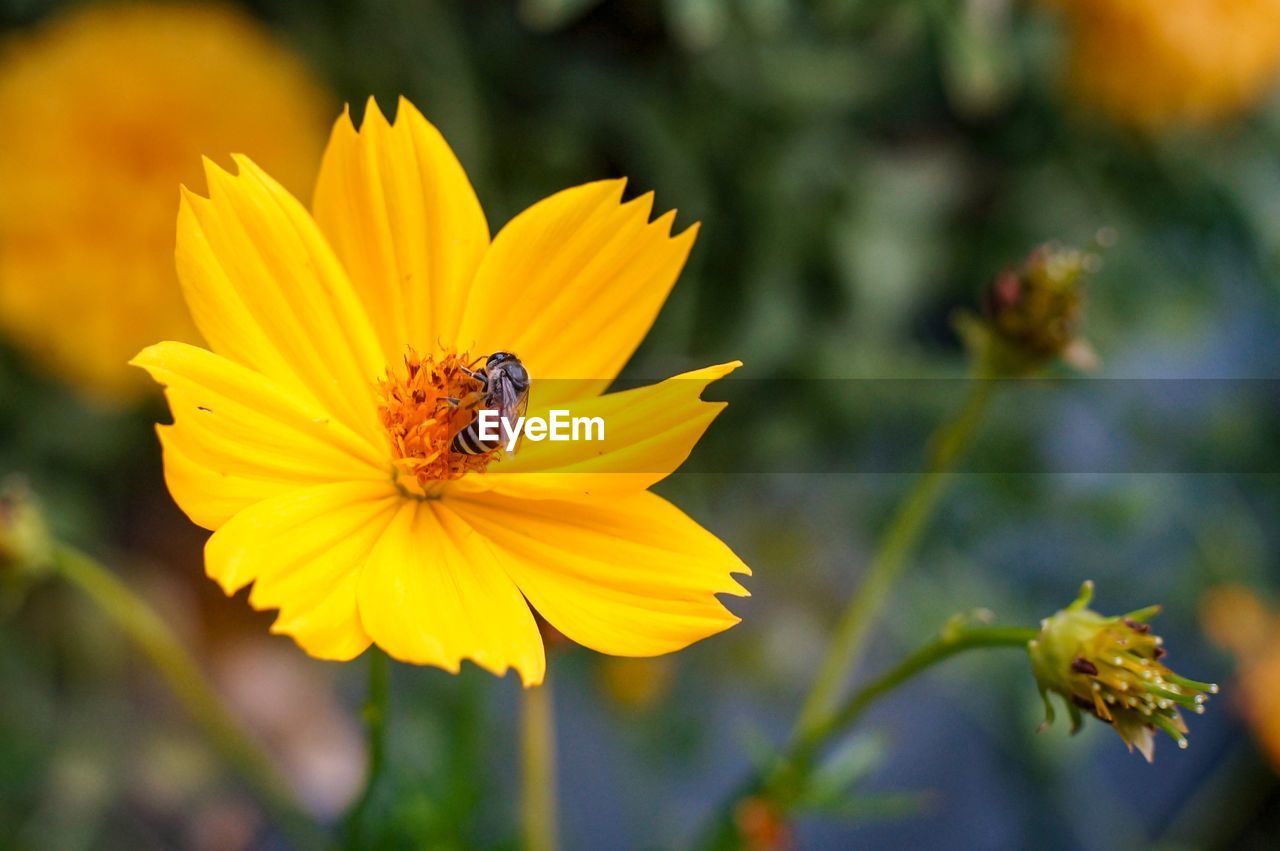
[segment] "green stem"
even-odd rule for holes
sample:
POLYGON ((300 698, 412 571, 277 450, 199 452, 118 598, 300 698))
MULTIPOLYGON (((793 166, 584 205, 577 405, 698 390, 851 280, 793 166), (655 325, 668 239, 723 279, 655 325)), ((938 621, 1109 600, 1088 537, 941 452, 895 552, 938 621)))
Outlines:
POLYGON ((831 738, 849 729, 873 703, 913 677, 938 663, 969 650, 996 647, 1024 647, 1038 634, 1038 629, 1027 627, 967 627, 948 632, 912 653, 893 668, 860 688, 827 720, 794 745, 791 754, 792 758, 807 759, 831 738))
POLYGON ((366 775, 363 790, 352 806, 344 821, 344 830, 347 846, 354 848, 364 847, 368 838, 364 829, 368 811, 385 764, 386 742, 386 722, 388 714, 390 691, 390 666, 388 657, 375 646, 369 649, 369 676, 368 691, 362 713, 367 735, 366 775))
POLYGON ((858 689, 845 703, 802 737, 794 738, 777 760, 767 776, 756 776, 741 784, 717 812, 716 820, 699 848, 733 848, 740 844, 734 824, 734 815, 740 802, 754 796, 765 796, 784 812, 790 801, 803 791, 817 755, 825 745, 854 726, 869 707, 907 681, 946 659, 970 650, 999 647, 1023 647, 1038 634, 1038 629, 1027 627, 966 627, 950 630, 915 651, 891 669, 858 689))
POLYGON ((525 851, 554 851, 558 848, 557 809, 555 766, 555 742, 553 696, 548 682, 544 681, 542 685, 523 689, 521 715, 522 737, 522 818, 525 851))
POLYGON ((111 570, 77 549, 59 544, 54 550, 53 567, 62 578, 85 593, 97 606, 153 664, 179 701, 207 736, 214 748, 254 791, 280 827, 302 848, 327 847, 329 843, 317 826, 298 806, 288 785, 260 746, 231 715, 192 657, 165 623, 148 604, 130 590, 111 570))
POLYGON ((803 740, 827 721, 849 677, 860 662, 868 635, 946 487, 955 464, 972 443, 990 402, 995 382, 983 368, 969 382, 968 395, 956 416, 939 427, 933 436, 927 466, 893 516, 861 582, 842 615, 814 683, 805 701, 792 735, 803 740))

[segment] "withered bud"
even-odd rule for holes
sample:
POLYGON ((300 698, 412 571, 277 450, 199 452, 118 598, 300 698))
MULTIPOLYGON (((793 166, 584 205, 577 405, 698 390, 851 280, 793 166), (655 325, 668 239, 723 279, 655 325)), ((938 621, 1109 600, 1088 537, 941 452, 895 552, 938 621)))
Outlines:
POLYGON ((1085 279, 1099 264, 1098 255, 1050 243, 1033 249, 1019 265, 1001 271, 982 296, 983 317, 963 330, 973 343, 976 331, 996 372, 1016 375, 1031 372, 1059 359, 1079 369, 1088 370, 1096 366, 1097 358, 1081 336, 1086 296, 1085 279))

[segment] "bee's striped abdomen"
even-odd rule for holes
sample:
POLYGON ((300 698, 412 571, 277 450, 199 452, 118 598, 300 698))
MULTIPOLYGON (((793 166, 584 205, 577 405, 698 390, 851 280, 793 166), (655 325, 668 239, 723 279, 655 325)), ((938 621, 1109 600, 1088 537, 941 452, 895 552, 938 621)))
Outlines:
POLYGON ((450 450, 457 453, 469 455, 482 455, 497 449, 501 444, 497 440, 490 442, 482 440, 479 435, 479 422, 478 418, 454 435, 450 450))

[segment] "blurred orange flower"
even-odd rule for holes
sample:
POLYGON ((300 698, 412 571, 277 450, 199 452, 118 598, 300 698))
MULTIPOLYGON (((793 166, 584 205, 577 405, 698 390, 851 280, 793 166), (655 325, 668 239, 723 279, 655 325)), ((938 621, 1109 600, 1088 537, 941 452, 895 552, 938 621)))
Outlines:
POLYGON ((1082 99, 1121 123, 1147 130, 1174 124, 1208 124, 1246 109, 1265 95, 1280 70, 1280 0, 1048 0, 1065 13, 1071 33, 1069 74, 1072 87, 1082 99))
POLYGON ((1280 614, 1271 610, 1250 591, 1239 586, 1227 586, 1213 590, 1205 598, 1202 605, 1202 620, 1207 634, 1219 645, 1233 653, 1239 661, 1241 671, 1236 690, 1241 708, 1258 742, 1276 769, 1280 772, 1280 614))
POLYGON ((7 116, 0 148, 0 331, 41 365, 97 397, 124 400, 147 389, 148 383, 125 363, 140 347, 157 338, 197 340, 173 270, 172 237, 180 183, 202 185, 201 154, 224 160, 232 152, 247 152, 295 191, 309 189, 322 148, 331 102, 296 57, 274 42, 258 23, 231 8, 160 4, 92 7, 71 12, 0 46, 0 111, 7 116))

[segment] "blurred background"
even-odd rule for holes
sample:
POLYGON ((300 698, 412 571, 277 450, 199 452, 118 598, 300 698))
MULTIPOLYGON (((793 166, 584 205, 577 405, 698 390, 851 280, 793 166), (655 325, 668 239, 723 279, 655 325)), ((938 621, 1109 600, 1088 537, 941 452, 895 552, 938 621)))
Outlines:
MULTIPOLYGON (((264 0, 241 4, 128 4, 0 0, 0 474, 21 472, 44 501, 58 535, 103 556, 183 636, 238 715, 270 748, 315 818, 334 824, 362 783, 364 665, 314 662, 202 575, 202 533, 176 510, 164 489, 152 423, 168 419, 157 393, 122 362, 156 339, 193 339, 171 266, 178 183, 202 187, 199 158, 245 151, 305 200, 333 117, 375 95, 388 111, 404 93, 445 133, 471 176, 494 229, 527 204, 574 183, 620 174, 703 228, 689 266, 628 374, 646 378, 740 357, 748 366, 717 392, 733 401, 684 472, 657 488, 730 544, 754 569, 739 626, 671 658, 621 661, 570 648, 555 654, 563 837, 568 848, 682 848, 763 747, 786 735, 834 623, 891 511, 919 468, 930 428, 954 409, 968 359, 951 322, 998 272, 1047 239, 1085 246, 1102 227, 1117 235, 1091 285, 1087 335, 1103 362, 1095 378, 1002 397, 877 631, 867 669, 882 670, 958 612, 986 608, 1001 622, 1032 624, 1071 600, 1082 578, 1096 579, 1104 613, 1164 603, 1159 622, 1180 673, 1225 685, 1182 753, 1163 740, 1150 767, 1098 723, 1069 740, 1062 725, 1036 735, 1041 709, 1024 657, 1000 651, 957 660, 890 697, 838 748, 842 795, 792 827, 797 847, 1276 848, 1280 824, 1280 383, 1280 0, 897 0, 485 0, 264 0)), ((71 588, 9 579, 0 586, 0 846, 19 848, 283 848, 286 841, 124 639, 71 588)), ((389 780, 374 802, 388 847, 514 847, 517 682, 395 665, 389 780)))

